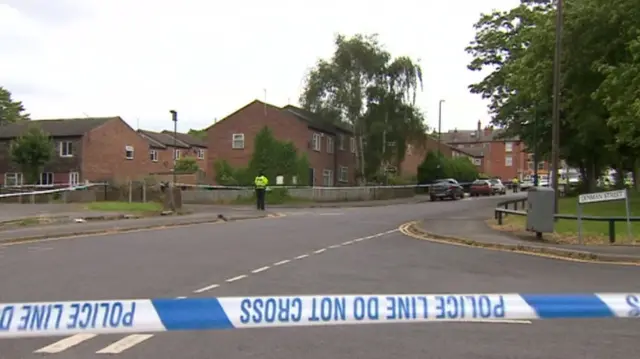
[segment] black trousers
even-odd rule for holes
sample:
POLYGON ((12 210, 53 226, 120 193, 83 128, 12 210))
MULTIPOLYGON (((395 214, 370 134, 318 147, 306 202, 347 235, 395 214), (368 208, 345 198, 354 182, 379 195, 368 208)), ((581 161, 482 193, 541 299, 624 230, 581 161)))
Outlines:
POLYGON ((263 188, 256 188, 256 189, 257 209, 260 210, 265 210, 265 189, 263 188))

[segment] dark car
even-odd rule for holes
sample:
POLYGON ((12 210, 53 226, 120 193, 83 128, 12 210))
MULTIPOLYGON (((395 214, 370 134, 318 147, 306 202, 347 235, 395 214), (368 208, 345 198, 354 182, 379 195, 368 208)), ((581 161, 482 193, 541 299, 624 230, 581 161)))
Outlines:
POLYGON ((430 188, 430 198, 433 202, 437 199, 441 199, 448 198, 453 200, 460 199, 464 198, 464 192, 462 186, 454 179, 443 179, 435 182, 430 188))
POLYGON ((488 180, 477 180, 472 183, 470 191, 470 196, 475 197, 479 196, 484 195, 488 196, 493 194, 493 192, 492 183, 488 180))

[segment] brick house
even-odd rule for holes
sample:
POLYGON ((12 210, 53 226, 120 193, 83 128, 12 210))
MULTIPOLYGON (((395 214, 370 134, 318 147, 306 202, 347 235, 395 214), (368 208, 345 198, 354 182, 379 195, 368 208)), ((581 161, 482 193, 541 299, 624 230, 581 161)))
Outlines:
MULTIPOLYGON (((516 177, 521 179, 533 173, 533 164, 532 155, 526 151, 524 144, 517 138, 503 138, 500 136, 504 131, 500 129, 496 129, 492 126, 482 127, 481 121, 478 121, 476 130, 453 130, 446 133, 442 133, 442 141, 449 145, 473 155, 482 172, 488 175, 498 177, 504 180, 510 180, 516 177)), ((539 164, 539 169, 544 171, 548 167, 546 162, 541 161, 539 164)))
POLYGON ((187 134, 180 133, 176 133, 174 138, 173 131, 154 132, 143 130, 138 130, 139 135, 148 142, 148 156, 152 164, 152 173, 162 174, 172 172, 174 159, 178 159, 186 157, 190 157, 195 159, 200 169, 205 173, 207 168, 207 149, 206 142, 187 134))
POLYGON ((299 152, 307 154, 310 164, 309 172, 310 181, 308 185, 325 186, 340 186, 353 185, 355 181, 355 140, 350 130, 323 122, 310 112, 290 105, 281 108, 256 100, 207 128, 207 143, 210 154, 207 167, 213 171, 206 171, 210 181, 214 182, 213 166, 216 160, 227 160, 232 167, 247 167, 254 150, 254 139, 258 132, 265 126, 269 127, 278 140, 292 141, 299 152))
POLYGON ((437 139, 430 135, 426 135, 425 143, 420 146, 412 145, 407 145, 405 156, 400 168, 400 173, 404 176, 416 176, 418 167, 423 161, 426 155, 430 151, 437 152, 439 149, 443 156, 450 158, 457 157, 467 157, 478 166, 478 159, 474 154, 469 151, 460 149, 450 145, 442 141, 439 143, 437 139))
POLYGON ((86 181, 96 182, 110 180, 138 179, 149 173, 152 165, 147 152, 148 143, 120 117, 65 119, 49 120, 34 120, 0 126, 0 183, 4 185, 26 185, 24 176, 10 158, 9 150, 10 142, 25 132, 30 124, 37 124, 40 128, 51 136, 55 149, 52 159, 43 169, 38 185, 73 185, 86 181))

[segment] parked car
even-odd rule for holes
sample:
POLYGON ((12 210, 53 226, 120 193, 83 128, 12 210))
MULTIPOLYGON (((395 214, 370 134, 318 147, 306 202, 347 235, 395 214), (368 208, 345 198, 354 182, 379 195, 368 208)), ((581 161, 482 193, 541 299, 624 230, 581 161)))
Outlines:
POLYGON ((529 180, 524 180, 519 184, 519 188, 521 191, 525 191, 534 186, 533 181, 529 180))
POLYGON ((503 184, 500 179, 492 179, 488 180, 490 181, 492 189, 492 194, 506 195, 506 188, 503 184))
POLYGON ((437 199, 441 199, 448 198, 453 200, 460 199, 464 198, 464 192, 462 186, 454 179, 442 179, 436 181, 430 188, 430 198, 433 202, 437 199))
POLYGON ((470 191, 470 196, 475 197, 482 196, 480 195, 485 195, 487 196, 492 195, 493 191, 491 182, 488 180, 477 180, 472 183, 470 191))

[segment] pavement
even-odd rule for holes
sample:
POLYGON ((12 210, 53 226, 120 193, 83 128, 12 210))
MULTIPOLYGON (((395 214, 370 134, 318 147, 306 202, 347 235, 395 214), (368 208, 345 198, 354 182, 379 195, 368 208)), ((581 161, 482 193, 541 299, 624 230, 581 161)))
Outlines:
MULTIPOLYGON (((398 228, 400 224, 421 219, 460 217, 492 208, 502 197, 357 208, 284 209, 285 217, 188 226, 100 236, 92 236, 0 246, 0 302, 8 302, 138 298, 364 293, 493 293, 516 292, 640 292, 637 268, 607 264, 592 265, 510 253, 419 241, 401 234, 398 228)), ((113 357, 126 359, 141 358, 175 359, 232 358, 295 359, 355 358, 538 359, 631 358, 637 355, 639 328, 635 322, 624 320, 588 320, 584 319, 525 322, 402 324, 232 330, 216 332, 180 332, 155 334, 107 335, 0 340, 0 359, 79 359, 113 357)))
POLYGON ((579 259, 599 260, 609 262, 627 262, 640 263, 640 246, 634 245, 583 245, 557 244, 538 241, 534 239, 526 240, 512 234, 492 229, 486 223, 486 218, 492 218, 494 213, 490 207, 486 209, 463 213, 455 216, 425 218, 415 224, 414 229, 428 237, 445 240, 451 240, 458 243, 495 248, 513 249, 563 256, 579 259))

